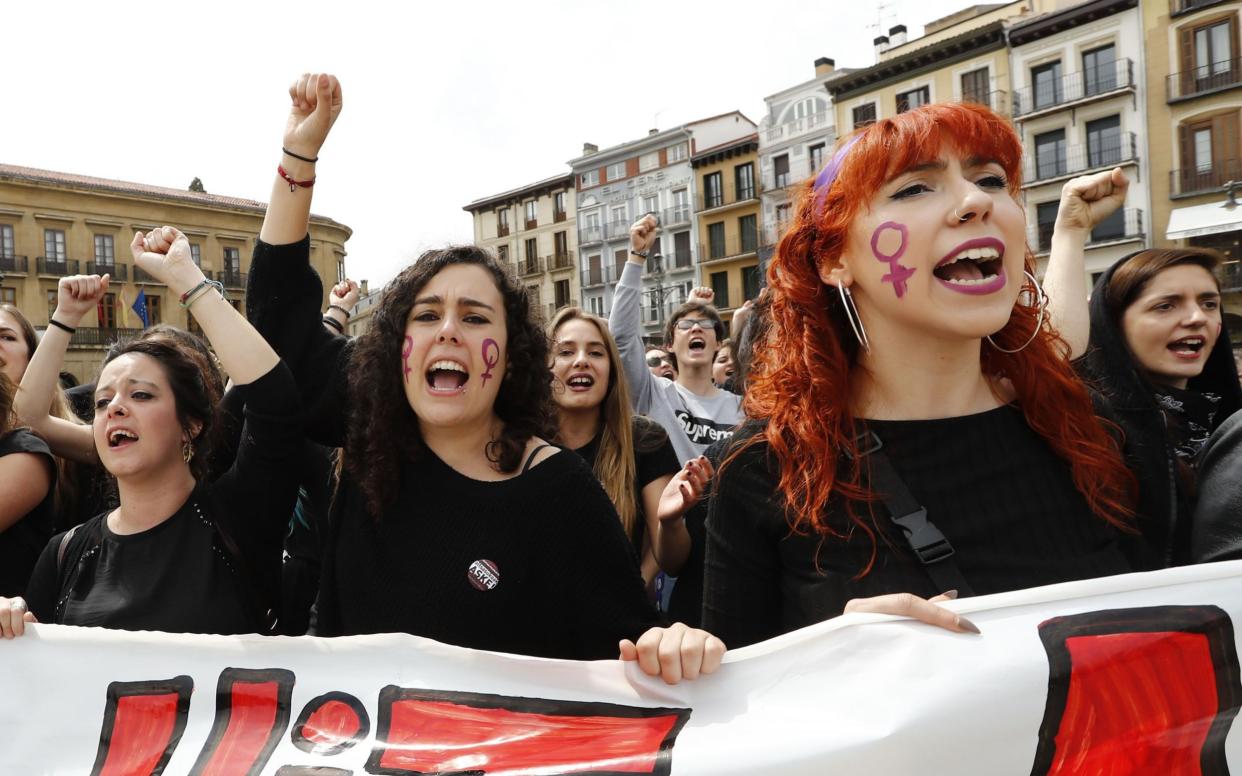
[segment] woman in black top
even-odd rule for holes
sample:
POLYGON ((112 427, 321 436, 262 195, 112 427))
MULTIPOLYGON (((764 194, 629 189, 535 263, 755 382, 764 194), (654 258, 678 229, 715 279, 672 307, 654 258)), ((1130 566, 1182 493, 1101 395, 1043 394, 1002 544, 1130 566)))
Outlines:
POLYGON ((1087 390, 1073 375, 1058 336, 1046 326, 1039 292, 1023 275, 1032 269, 1020 192, 1021 144, 1007 120, 978 105, 935 104, 877 122, 844 141, 799 204, 798 216, 780 243, 769 274, 769 331, 747 377, 745 409, 751 420, 738 434, 721 468, 709 508, 703 626, 734 644, 751 643, 849 611, 874 611, 907 615, 960 632, 973 627, 933 602, 953 593, 940 580, 951 576, 977 594, 1129 571, 1114 527, 1127 525, 1134 484, 1112 439, 1096 419, 1087 390), (945 548, 919 532, 922 513, 955 549, 949 565, 924 565, 945 548), (903 500, 882 467, 885 459, 911 496, 903 500))
POLYGON ((53 532, 53 503, 55 476, 55 462, 46 444, 27 429, 16 427, 12 406, 16 387, 4 371, 0 369, 0 491, 5 495, 0 501, 0 596, 17 596, 22 594, 38 554, 53 532))
POLYGON ((1118 261, 1099 278, 1090 299, 1090 347, 1076 366, 1102 393, 1113 416, 1124 431, 1125 450, 1131 466, 1144 484, 1141 529, 1154 568, 1192 562, 1189 540, 1197 490, 1197 467, 1200 450, 1220 423, 1242 407, 1242 394, 1223 317, 1219 282, 1214 274, 1221 257, 1211 249, 1154 249, 1135 252, 1118 261))
MULTIPOLYGON (((300 402, 290 373, 267 344, 192 262, 187 238, 168 226, 145 235, 137 233, 131 246, 136 264, 180 295, 212 343, 225 370, 246 396, 246 425, 233 469, 209 485, 203 478, 210 453, 219 396, 203 378, 206 366, 198 355, 167 340, 134 340, 111 349, 96 385, 93 433, 100 462, 116 480, 120 506, 50 540, 38 561, 25 600, 0 599, 0 629, 6 637, 22 634, 24 621, 183 632, 238 633, 264 630, 278 590, 282 539, 300 473, 288 462, 300 439, 297 424, 300 402)), ((108 285, 94 275, 63 281, 47 337, 66 337, 83 314, 95 307, 108 285)))
POLYGON ((344 472, 333 506, 319 598, 317 634, 334 635, 403 631, 469 647, 561 658, 601 658, 621 654, 671 682, 715 669, 724 645, 698 630, 649 628, 657 622, 615 511, 581 458, 548 445, 551 382, 546 338, 521 284, 489 255, 473 246, 429 251, 390 282, 372 316, 369 332, 353 341, 328 334, 321 323, 322 284, 309 264, 308 222, 314 161, 341 107, 340 85, 329 75, 305 75, 289 90, 293 103, 284 138, 282 158, 251 267, 248 307, 252 320, 290 365, 307 399, 307 433, 323 445, 344 447, 344 472))
POLYGON ((620 357, 606 322, 573 306, 559 311, 549 326, 552 350, 553 397, 557 407, 557 432, 553 440, 579 453, 593 470, 618 511, 622 526, 642 559, 643 580, 650 585, 659 570, 676 577, 689 553, 690 539, 682 516, 698 497, 712 473, 702 458, 691 460, 673 483, 680 468, 669 438, 659 425, 632 411, 624 372, 619 369, 620 357))

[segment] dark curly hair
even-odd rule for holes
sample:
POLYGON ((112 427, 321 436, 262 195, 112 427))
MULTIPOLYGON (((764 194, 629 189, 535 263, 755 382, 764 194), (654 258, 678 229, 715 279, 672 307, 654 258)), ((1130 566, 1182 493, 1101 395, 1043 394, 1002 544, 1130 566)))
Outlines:
POLYGON ((179 424, 188 434, 191 423, 200 423, 199 431, 190 438, 195 452, 189 466, 192 474, 197 481, 207 477, 212 452, 217 443, 218 421, 218 408, 221 398, 219 374, 211 360, 209 352, 204 353, 169 336, 141 337, 120 341, 110 348, 103 362, 104 366, 123 355, 136 353, 151 357, 159 363, 169 382, 173 395, 179 424))
POLYGON ((417 417, 408 403, 399 366, 408 316, 421 289, 438 273, 452 264, 477 264, 490 274, 504 301, 507 338, 507 365, 493 409, 504 425, 499 437, 490 442, 486 453, 498 471, 509 473, 519 469, 526 444, 533 435, 551 438, 554 429, 551 418, 551 376, 546 335, 522 285, 502 263, 476 246, 452 246, 426 252, 387 285, 371 319, 369 331, 358 338, 350 356, 348 421, 345 449, 345 470, 359 486, 373 515, 378 517, 395 496, 402 462, 419 459, 425 452, 417 417))

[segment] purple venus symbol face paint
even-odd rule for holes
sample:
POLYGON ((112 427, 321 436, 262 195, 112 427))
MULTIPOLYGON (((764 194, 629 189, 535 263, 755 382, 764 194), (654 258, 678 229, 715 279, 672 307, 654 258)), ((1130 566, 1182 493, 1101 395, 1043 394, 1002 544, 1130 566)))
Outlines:
POLYGON ((405 336, 402 352, 402 365, 404 376, 404 380, 408 383, 409 375, 412 371, 409 365, 408 361, 413 349, 413 341, 411 336, 405 336))
POLYGON ((884 275, 881 280, 892 284, 896 296, 900 299, 907 290, 906 281, 916 272, 915 268, 907 267, 899 263, 908 245, 908 231, 906 226, 889 220, 880 225, 873 233, 871 240, 871 249, 876 259, 889 265, 889 273, 884 275), (895 239, 887 234, 891 232, 896 234, 895 239), (882 239, 886 244, 883 249, 880 244, 882 239), (895 241, 897 246, 893 247, 895 241))
POLYGON ((487 338, 482 342, 481 351, 486 370, 481 376, 483 385, 485 385, 487 380, 493 377, 492 370, 497 364, 499 359, 499 345, 493 338, 487 338))

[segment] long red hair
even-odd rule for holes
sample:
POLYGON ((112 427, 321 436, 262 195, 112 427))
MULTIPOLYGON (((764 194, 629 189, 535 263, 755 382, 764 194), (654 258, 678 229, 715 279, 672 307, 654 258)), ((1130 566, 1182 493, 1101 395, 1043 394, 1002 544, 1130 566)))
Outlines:
MULTIPOLYGON (((943 143, 964 156, 981 156, 1003 166, 1011 195, 1018 197, 1022 145, 1008 121, 982 106, 963 104, 932 104, 889 118, 859 130, 826 193, 803 185, 795 217, 779 243, 767 273, 771 297, 770 334, 763 348, 756 349, 744 405, 748 417, 764 422, 760 431, 732 453, 725 467, 747 446, 766 441, 780 468, 779 486, 792 530, 835 536, 825 517, 825 508, 833 494, 857 501, 874 501, 862 484, 858 465, 840 469, 841 453, 855 454, 850 380, 859 347, 845 317, 835 288, 820 282, 818 260, 841 256, 851 222, 883 184, 910 167, 939 158, 943 143)), ((1117 527, 1128 528, 1136 493, 1135 479, 1125 466, 1116 442, 1096 417, 1088 391, 1067 362, 1067 345, 1046 322, 1028 346, 1010 355, 984 343, 980 362, 985 375, 1010 380, 1027 423, 1069 464, 1076 487, 1096 515, 1117 527)), ((1005 349, 1017 349, 1027 341, 1038 321, 1038 308, 1019 299, 1006 326, 991 338, 1005 349)), ((847 510, 852 523, 876 541, 874 522, 847 510)), ((1026 270, 1034 272, 1033 258, 1027 251, 1026 270)))

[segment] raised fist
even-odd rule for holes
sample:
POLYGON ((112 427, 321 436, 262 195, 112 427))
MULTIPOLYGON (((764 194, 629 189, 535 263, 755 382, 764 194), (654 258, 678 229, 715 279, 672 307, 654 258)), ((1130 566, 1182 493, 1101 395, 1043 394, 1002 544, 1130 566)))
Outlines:
POLYGON ((649 250, 657 235, 659 228, 657 219, 653 215, 649 214, 634 223, 630 229, 630 241, 631 251, 644 252, 649 250))
POLYGON ((86 313, 95 308, 108 289, 110 279, 110 275, 76 275, 61 278, 58 283, 57 296, 57 307, 52 317, 59 322, 74 328, 86 313))
POLYGON ((1058 230, 1070 229, 1087 233, 1123 205, 1130 181, 1118 167, 1108 171, 1074 178, 1067 182, 1063 188, 1055 225, 1058 230))
POLYGON ((188 241, 184 234, 169 225, 155 229, 145 235, 140 231, 136 232, 131 245, 131 251, 136 265, 169 287, 171 291, 179 295, 194 288, 204 279, 203 271, 193 262, 188 241))
POLYGON ((346 279, 332 287, 329 294, 329 304, 339 305, 345 309, 351 311, 358 302, 360 294, 358 284, 350 279, 346 279))
POLYGON ((338 79, 330 74, 312 74, 306 73, 296 79, 289 89, 291 107, 283 139, 284 148, 306 158, 317 158, 320 149, 342 109, 342 92, 338 79))
POLYGON ((712 304, 714 300, 714 290, 709 287, 704 286, 700 286, 692 289, 687 298, 687 302, 701 302, 705 304, 712 304))

